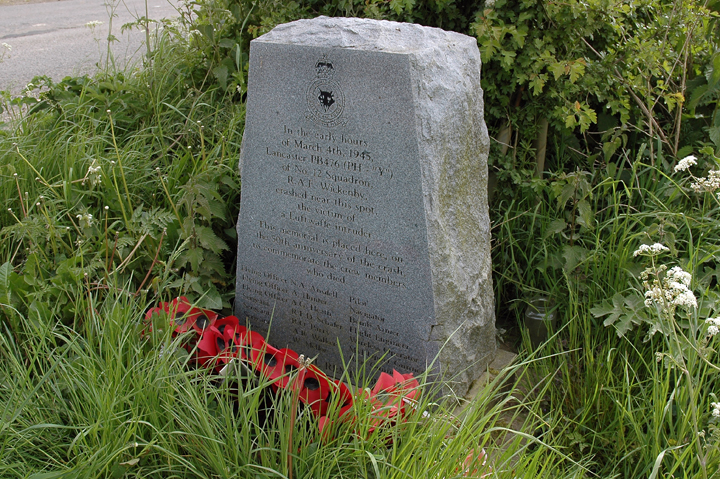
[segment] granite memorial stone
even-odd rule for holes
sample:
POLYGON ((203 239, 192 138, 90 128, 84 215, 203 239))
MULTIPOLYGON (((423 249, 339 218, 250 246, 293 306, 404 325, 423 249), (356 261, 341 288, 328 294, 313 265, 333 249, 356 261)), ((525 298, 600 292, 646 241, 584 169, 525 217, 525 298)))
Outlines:
POLYGON ((316 359, 314 363, 330 374, 337 373, 345 361, 386 355, 385 369, 418 374, 431 365, 457 394, 464 394, 472 381, 480 375, 496 351, 487 194, 487 155, 489 143, 483 116, 483 96, 480 84, 480 57, 475 38, 419 25, 361 19, 319 17, 281 25, 251 42, 247 110, 241 157, 242 199, 238 225, 238 257, 235 313, 279 348, 288 347, 316 359))

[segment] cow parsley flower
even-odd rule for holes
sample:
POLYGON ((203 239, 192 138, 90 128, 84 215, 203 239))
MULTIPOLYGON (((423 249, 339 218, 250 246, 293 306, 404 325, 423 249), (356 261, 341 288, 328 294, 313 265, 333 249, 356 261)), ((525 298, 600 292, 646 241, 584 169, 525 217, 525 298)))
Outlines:
POLYGON ((655 256, 661 253, 671 251, 667 247, 659 243, 656 243, 652 245, 642 244, 633 254, 634 257, 641 255, 655 256))
POLYGON ((699 178, 696 182, 691 184, 692 189, 697 193, 704 192, 713 192, 720 189, 720 170, 710 170, 708 174, 707 178, 699 178))
POLYGON ((711 405, 712 411, 711 413, 713 417, 720 417, 720 402, 712 402, 711 405))
POLYGON ((695 295, 689 288, 692 278, 691 274, 676 266, 668 270, 663 264, 655 269, 648 268, 641 274, 646 290, 644 303, 648 308, 654 304, 671 314, 674 313, 676 307, 681 306, 685 308, 697 308, 697 301, 695 295), (648 281, 652 275, 655 280, 648 281))
POLYGON ((686 171, 689 167, 697 164, 696 157, 693 155, 689 155, 679 161, 675 167, 673 172, 686 171))
POLYGON ((716 318, 708 318, 704 321, 708 326, 707 332, 708 336, 714 336, 719 333, 720 333, 720 317, 716 318))

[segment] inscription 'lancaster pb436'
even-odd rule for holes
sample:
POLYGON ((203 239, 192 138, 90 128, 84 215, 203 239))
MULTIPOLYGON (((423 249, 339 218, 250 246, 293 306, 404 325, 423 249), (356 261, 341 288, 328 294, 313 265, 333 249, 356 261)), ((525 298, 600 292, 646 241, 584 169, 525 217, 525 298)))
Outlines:
POLYGON ((251 43, 247 114, 241 159, 242 199, 239 226, 236 314, 276 344, 314 357, 324 371, 338 371, 344 359, 385 356, 385 368, 421 373, 434 361, 435 372, 456 380, 456 392, 462 393, 494 352, 494 324, 489 259, 489 226, 485 194, 487 135, 482 118, 482 93, 479 87, 479 54, 473 38, 409 24, 323 17, 282 25, 251 43), (458 91, 430 92, 440 84, 457 86, 458 91), (366 42, 348 42, 352 34, 366 42), (422 65, 427 54, 435 61, 422 65), (432 81, 443 74, 444 82, 432 81))

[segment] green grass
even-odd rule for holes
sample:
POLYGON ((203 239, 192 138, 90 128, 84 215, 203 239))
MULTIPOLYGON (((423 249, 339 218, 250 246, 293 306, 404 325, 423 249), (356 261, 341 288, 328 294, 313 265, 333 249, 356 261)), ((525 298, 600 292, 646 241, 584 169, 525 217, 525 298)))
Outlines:
MULTIPOLYGON (((559 173, 543 181, 505 173, 492 209, 493 259, 497 317, 514 336, 524 335, 521 320, 528 300, 541 293, 556 303, 557 329, 546 344, 534 351, 527 340, 517 342, 518 360, 460 410, 453 398, 440 398, 425 384, 419 405, 404 421, 372 430, 371 408, 358 400, 351 422, 334 422, 331 436, 320 436, 316 417, 303 410, 293 424, 291 394, 274 394, 269 383, 237 369, 225 380, 189 365, 188 357, 170 336, 142 337, 142 319, 148 307, 182 294, 200 305, 229 314, 233 288, 235 225, 240 200, 237 164, 244 117, 243 92, 215 87, 200 50, 180 27, 168 26, 155 44, 152 58, 139 70, 68 79, 58 84, 38 78, 40 100, 2 96, 3 106, 13 108, 15 122, 0 131, 0 236, 0 477, 45 479, 57 477, 219 478, 242 477, 462 477, 466 455, 485 447, 492 477, 649 477, 706 478, 720 475, 720 431, 710 403, 719 401, 717 337, 707 337, 705 319, 720 311, 720 227, 717 202, 710 193, 696 194, 688 186, 692 180, 643 150, 623 152, 627 159, 590 172, 559 173), (644 287, 638 277, 648 261, 632 254, 641 243, 665 243, 672 251, 659 259, 692 272, 698 310, 667 315, 642 305, 644 287), (610 322, 604 308, 617 308, 618 316, 610 322), (647 336, 652 324, 668 332, 647 336)), ((705 149, 695 175, 720 165, 713 152, 705 149)), ((353 390, 370 387, 370 377, 343 377, 353 390)), ((559 146, 554 163, 570 162, 559 146)))
MULTIPOLYGON (((562 467, 581 471, 581 466, 543 442, 546 433, 513 433, 510 425, 520 423, 525 431, 550 431, 557 426, 542 418, 538 401, 519 400, 501 390, 517 391, 518 382, 511 379, 526 368, 521 362, 486 388, 463 412, 455 415, 453 402, 431 403, 428 393, 402 423, 390 423, 371 431, 373 417, 367 405, 357 401, 351 422, 337 422, 324 437, 319 434, 317 419, 306 410, 299 414, 292 445, 288 444, 291 395, 273 393, 269 383, 243 373, 240 367, 223 381, 207 371, 187 367, 188 355, 168 336, 154 338, 160 343, 152 345, 140 337, 142 307, 125 296, 110 294, 100 302, 91 294, 82 326, 73 329, 52 321, 22 321, 19 329, 2 333, 2 427, 0 431, 0 450, 2 477, 289 477, 287 457, 291 456, 295 477, 457 477, 463 460, 475 448, 486 448, 499 478, 511 473, 554 477, 552 471, 562 467)), ((345 378, 354 388, 368 387, 345 378)))

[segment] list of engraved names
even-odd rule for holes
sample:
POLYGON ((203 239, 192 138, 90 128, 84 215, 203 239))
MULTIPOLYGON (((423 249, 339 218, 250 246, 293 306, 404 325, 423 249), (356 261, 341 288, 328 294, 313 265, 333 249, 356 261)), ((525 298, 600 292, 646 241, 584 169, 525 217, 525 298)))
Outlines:
POLYGON ((390 214, 388 202, 375 200, 379 192, 390 191, 397 187, 391 159, 378 156, 370 139, 327 129, 283 124, 267 138, 275 139, 255 149, 253 161, 261 161, 273 183, 269 193, 281 208, 271 217, 256 218, 248 225, 252 251, 302 265, 305 275, 288 277, 243 264, 239 270, 245 315, 255 324, 268 324, 273 311, 283 311, 283 335, 296 344, 304 344, 320 354, 317 365, 324 367, 323 356, 337 354, 336 338, 348 345, 358 345, 358 354, 388 351, 395 357, 389 360, 388 367, 421 371, 425 368, 393 322, 387 320, 367 298, 353 296, 352 291, 361 290, 364 283, 372 289, 385 288, 401 294, 409 289, 406 268, 408 260, 400 248, 390 247, 376 226, 390 214))

